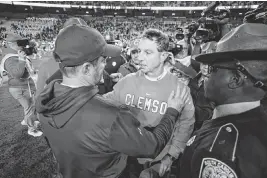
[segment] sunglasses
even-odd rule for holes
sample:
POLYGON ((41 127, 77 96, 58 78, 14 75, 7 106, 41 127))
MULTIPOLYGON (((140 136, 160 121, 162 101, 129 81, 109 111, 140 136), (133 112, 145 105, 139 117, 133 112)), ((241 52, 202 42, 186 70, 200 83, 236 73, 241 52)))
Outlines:
POLYGON ((229 67, 217 65, 209 65, 208 67, 208 71, 207 71, 209 75, 212 73, 217 72, 218 69, 222 69, 227 70, 239 72, 241 73, 253 83, 255 87, 263 89, 265 91, 267 91, 267 86, 261 81, 257 79, 251 74, 248 71, 237 59, 235 59, 233 60, 237 63, 235 63, 235 67, 229 67))

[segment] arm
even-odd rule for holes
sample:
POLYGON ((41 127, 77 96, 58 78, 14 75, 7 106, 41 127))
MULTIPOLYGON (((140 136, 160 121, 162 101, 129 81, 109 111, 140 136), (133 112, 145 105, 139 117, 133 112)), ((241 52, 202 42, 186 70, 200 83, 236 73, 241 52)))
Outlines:
MULTIPOLYGON (((103 95, 101 95, 105 98, 117 101, 118 99, 119 101, 119 93, 116 89, 115 91, 115 88, 114 89, 114 90, 107 93, 103 95)), ((115 87, 117 85, 113 86, 115 87)))
POLYGON ((42 66, 38 72, 38 75, 36 85, 36 97, 40 94, 45 87, 46 83, 45 84, 46 80, 44 80, 48 78, 46 71, 45 73, 45 68, 43 67, 42 66))
MULTIPOLYGON (((179 155, 179 154, 183 152, 187 142, 189 139, 192 133, 194 128, 195 118, 194 114, 195 110, 193 103, 193 101, 191 95, 188 95, 188 97, 186 100, 185 105, 177 122, 176 123, 174 130, 173 136, 168 154, 170 154, 172 157, 177 159, 179 155)), ((186 86, 184 87, 187 87, 187 92, 190 92, 188 87, 186 86)))
POLYGON ((130 156, 141 157, 149 157, 153 158, 157 156, 161 151, 167 143, 171 136, 172 132, 174 126, 178 115, 178 111, 172 108, 168 108, 163 118, 158 126, 151 132, 148 131, 140 126, 140 122, 135 118, 129 110, 123 110, 118 113, 116 121, 113 123, 109 137, 110 145, 113 149, 117 151, 125 154, 130 156))
POLYGON ((125 77, 123 78, 116 83, 113 88, 113 91, 107 93, 103 95, 102 96, 109 99, 117 101, 121 102, 120 101, 120 99, 121 93, 120 93, 123 88, 123 87, 127 86, 126 82, 128 81, 124 79, 126 78, 125 77))

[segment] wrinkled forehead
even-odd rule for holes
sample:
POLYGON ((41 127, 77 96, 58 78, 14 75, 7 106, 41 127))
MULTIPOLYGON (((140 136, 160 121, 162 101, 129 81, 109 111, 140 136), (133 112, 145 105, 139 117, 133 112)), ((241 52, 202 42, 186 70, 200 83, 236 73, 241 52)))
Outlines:
POLYGON ((147 38, 143 38, 139 40, 138 46, 139 50, 145 50, 158 51, 158 45, 156 41, 157 40, 152 40, 147 38))

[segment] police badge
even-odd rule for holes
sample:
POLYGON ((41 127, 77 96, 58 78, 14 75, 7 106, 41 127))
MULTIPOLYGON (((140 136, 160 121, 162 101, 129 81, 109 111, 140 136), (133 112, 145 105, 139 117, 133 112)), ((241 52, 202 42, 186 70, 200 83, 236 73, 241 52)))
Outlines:
POLYGON ((199 176, 199 178, 238 178, 234 170, 229 166, 225 163, 217 159, 213 158, 203 158, 201 165, 199 176))

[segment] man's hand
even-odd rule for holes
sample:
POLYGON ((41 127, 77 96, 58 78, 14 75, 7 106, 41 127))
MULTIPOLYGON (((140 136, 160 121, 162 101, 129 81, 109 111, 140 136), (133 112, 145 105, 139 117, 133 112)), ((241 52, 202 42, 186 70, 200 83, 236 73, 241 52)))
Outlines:
POLYGON ((112 81, 117 83, 122 77, 123 79, 123 75, 120 73, 114 73, 110 74, 110 79, 111 77, 112 81))
POLYGON ((174 53, 168 52, 168 59, 171 64, 171 65, 175 65, 176 62, 173 54, 174 53))
POLYGON ((187 89, 186 87, 181 87, 181 85, 178 85, 176 91, 177 92, 172 91, 168 99, 168 107, 169 107, 176 109, 180 113, 183 108, 185 104, 185 102, 188 97, 190 93, 187 89))
POLYGON ((166 155, 165 155, 161 161, 161 163, 159 171, 159 175, 160 177, 164 176, 165 173, 169 171, 173 162, 170 156, 166 155))
POLYGON ((26 53, 24 51, 20 50, 18 52, 19 58, 24 59, 26 58, 26 53))

